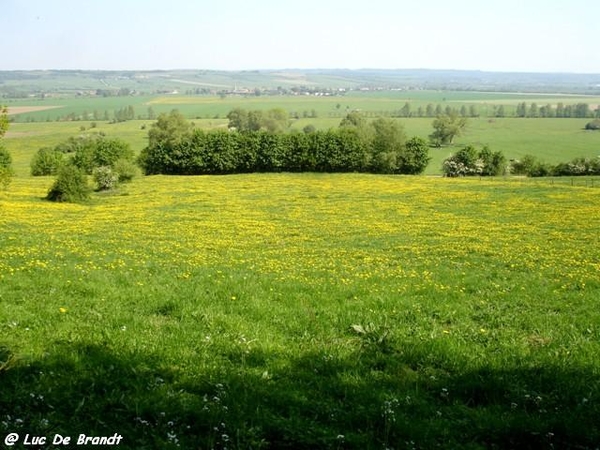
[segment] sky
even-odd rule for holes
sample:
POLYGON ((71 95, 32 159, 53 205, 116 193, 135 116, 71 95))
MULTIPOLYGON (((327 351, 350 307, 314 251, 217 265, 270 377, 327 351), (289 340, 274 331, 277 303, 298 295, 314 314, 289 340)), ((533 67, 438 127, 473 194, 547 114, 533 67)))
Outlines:
POLYGON ((0 59, 0 70, 64 69, 124 70, 177 69, 233 70, 347 68, 409 69, 413 68, 474 70, 512 72, 551 72, 600 73, 600 58, 597 51, 600 8, 600 0, 367 0, 303 0, 299 2, 280 0, 100 0, 0 0, 0 31, 4 36, 0 59))

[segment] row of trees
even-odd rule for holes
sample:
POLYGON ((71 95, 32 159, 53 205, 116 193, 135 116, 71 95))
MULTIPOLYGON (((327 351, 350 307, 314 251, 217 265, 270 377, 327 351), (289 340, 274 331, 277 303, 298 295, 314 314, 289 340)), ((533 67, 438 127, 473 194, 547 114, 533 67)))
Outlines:
POLYGON ((369 124, 359 114, 349 114, 336 129, 303 133, 270 132, 268 123, 275 115, 264 114, 266 121, 259 127, 260 122, 254 121, 252 112, 237 110, 230 117, 231 131, 209 131, 193 130, 180 113, 173 111, 168 115, 162 113, 149 132, 149 145, 140 153, 139 162, 146 174, 220 174, 254 172, 277 172, 281 171, 298 172, 363 172, 417 174, 423 172, 429 162, 428 145, 423 139, 415 137, 407 141, 402 128, 397 122, 390 119, 379 119, 369 124))
POLYGON ((567 162, 560 163, 553 165, 540 160, 534 156, 527 155, 519 160, 512 163, 512 173, 519 175, 524 175, 532 177, 559 176, 585 176, 600 175, 600 157, 590 158, 579 157, 567 162))
POLYGON ((543 106, 539 106, 534 102, 529 105, 525 102, 517 104, 515 116, 521 118, 527 117, 532 118, 591 118, 593 117, 600 118, 600 106, 592 111, 589 104, 585 103, 580 103, 573 105, 565 105, 562 103, 558 103, 555 108, 549 104, 543 106))
POLYGON ((600 157, 592 158, 579 157, 567 162, 559 163, 554 165, 546 163, 531 155, 527 155, 519 160, 512 160, 508 164, 504 155, 500 151, 493 152, 486 146, 478 150, 468 145, 444 160, 442 169, 445 176, 450 177, 475 176, 497 176, 511 173, 517 175, 525 175, 530 177, 565 176, 600 176, 600 157))
MULTIPOLYGON (((104 121, 112 123, 118 123, 130 120, 155 120, 157 115, 151 106, 147 108, 145 115, 136 114, 133 105, 129 105, 110 112, 107 109, 102 112, 95 110, 91 112, 84 110, 81 114, 73 112, 63 115, 53 116, 47 115, 45 121, 50 122, 55 121, 60 122, 69 121, 86 121, 90 120, 97 121, 104 121)), ((15 117, 11 120, 22 122, 32 123, 37 121, 34 116, 27 116, 25 117, 15 117)))

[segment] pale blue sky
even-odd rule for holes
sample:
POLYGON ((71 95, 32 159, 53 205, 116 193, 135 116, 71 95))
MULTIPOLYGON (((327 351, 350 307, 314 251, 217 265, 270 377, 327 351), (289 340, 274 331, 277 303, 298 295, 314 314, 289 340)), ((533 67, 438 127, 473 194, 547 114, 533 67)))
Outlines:
POLYGON ((597 51, 599 34, 600 0, 509 0, 499 1, 453 0, 370 0, 366 1, 308 0, 293 2, 266 0, 220 0, 214 1, 170 0, 0 0, 0 30, 4 36, 0 60, 0 70, 27 69, 174 69, 178 68, 238 70, 296 68, 403 68, 470 69, 493 71, 577 72, 600 73, 600 58, 597 51))

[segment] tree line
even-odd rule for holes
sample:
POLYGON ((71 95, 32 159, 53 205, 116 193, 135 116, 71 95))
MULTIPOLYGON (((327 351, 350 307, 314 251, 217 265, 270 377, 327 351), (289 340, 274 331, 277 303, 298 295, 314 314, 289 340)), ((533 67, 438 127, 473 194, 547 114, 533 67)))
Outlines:
POLYGON ((235 114, 230 114, 230 130, 195 131, 178 111, 160 115, 149 131, 149 145, 141 151, 138 162, 146 174, 176 174, 187 175, 265 172, 360 172, 406 174, 418 174, 424 171, 430 159, 428 143, 417 136, 407 140, 401 125, 390 119, 378 119, 370 123, 357 114, 350 114, 341 122, 339 127, 325 131, 307 130, 303 133, 299 132, 284 133, 287 117, 275 110, 259 113, 252 111, 235 110, 235 114))
POLYGON ((600 105, 593 111, 588 103, 579 103, 572 105, 565 105, 559 101, 555 107, 549 104, 541 106, 539 106, 534 102, 528 105, 526 102, 521 102, 516 106, 515 116, 519 118, 594 118, 592 117, 600 118, 600 105))

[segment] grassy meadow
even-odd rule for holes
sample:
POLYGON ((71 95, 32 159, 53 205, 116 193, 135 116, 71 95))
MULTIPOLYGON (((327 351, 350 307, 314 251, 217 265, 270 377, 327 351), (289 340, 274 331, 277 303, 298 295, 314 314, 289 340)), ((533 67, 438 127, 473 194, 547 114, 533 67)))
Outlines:
MULTIPOLYGON (((38 149, 81 134, 98 132, 127 141, 137 154, 146 144, 150 120, 55 122, 54 115, 119 109, 132 103, 142 116, 150 105, 157 114, 177 108, 204 130, 227 127, 226 113, 235 107, 316 112, 317 117, 292 120, 291 129, 337 127, 344 112, 357 109, 373 114, 400 109, 409 100, 413 109, 426 103, 506 105, 537 99, 534 95, 415 91, 355 94, 342 97, 146 97, 45 99, 60 108, 30 113, 36 123, 12 123, 3 143, 11 153, 16 176, 6 191, 0 190, 0 440, 11 433, 30 436, 124 436, 119 448, 130 449, 502 449, 595 449, 600 441, 600 252, 598 242, 600 223, 599 178, 552 179, 495 178, 449 179, 436 176, 392 176, 357 174, 260 174, 192 177, 142 176, 110 193, 94 193, 90 204, 55 204, 42 200, 54 179, 29 176, 31 158, 38 149)), ((587 119, 527 119, 474 117, 452 147, 431 150, 432 160, 425 175, 440 175, 442 160, 466 144, 487 145, 511 159, 531 154, 550 164, 600 155, 600 134, 582 131, 587 119)), ((427 137, 432 131, 431 118, 400 119, 408 136, 427 137)), ((539 96, 539 103, 599 101, 594 97, 539 96)), ((13 106, 40 106, 40 100, 8 103, 13 106)))
POLYGON ((231 448, 429 449, 434 448, 594 448, 600 440, 600 313, 600 255, 597 244, 600 219, 598 189, 511 179, 457 179, 366 175, 260 174, 204 177, 141 177, 114 194, 95 195, 90 205, 52 204, 42 200, 52 179, 18 176, 0 198, 0 436, 13 432, 38 436, 123 435, 120 448, 231 448))

